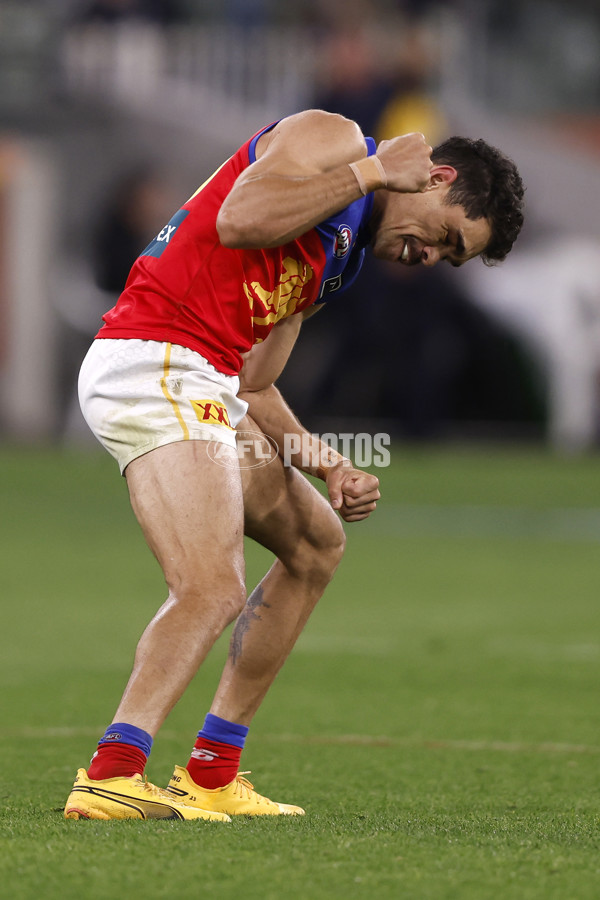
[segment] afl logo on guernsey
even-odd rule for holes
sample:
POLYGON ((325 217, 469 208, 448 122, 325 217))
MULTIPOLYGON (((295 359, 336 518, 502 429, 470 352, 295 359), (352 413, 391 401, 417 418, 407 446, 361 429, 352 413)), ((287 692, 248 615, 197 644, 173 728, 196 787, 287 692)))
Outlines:
POLYGON ((346 256, 350 249, 353 237, 352 230, 348 225, 342 224, 338 229, 335 236, 334 245, 334 256, 339 259, 340 259, 346 256))

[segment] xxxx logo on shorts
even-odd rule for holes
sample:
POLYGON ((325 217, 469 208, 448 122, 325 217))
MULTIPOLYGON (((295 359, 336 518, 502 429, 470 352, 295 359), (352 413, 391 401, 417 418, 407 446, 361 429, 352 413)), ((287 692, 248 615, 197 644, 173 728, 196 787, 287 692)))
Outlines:
POLYGON ((219 424, 231 429, 231 426, 226 407, 222 404, 213 400, 206 399, 204 400, 192 400, 191 402, 197 417, 200 422, 204 424, 219 424))

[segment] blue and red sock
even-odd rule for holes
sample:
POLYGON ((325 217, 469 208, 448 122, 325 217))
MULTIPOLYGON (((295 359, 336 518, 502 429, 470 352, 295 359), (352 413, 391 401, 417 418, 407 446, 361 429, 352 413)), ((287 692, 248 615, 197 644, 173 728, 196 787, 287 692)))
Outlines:
MULTIPOLYGON (((200 786, 209 789, 221 788, 234 780, 237 774, 248 728, 210 714, 206 716, 203 728, 198 734, 187 768, 193 781, 200 786)), ((106 730, 91 761, 87 776, 94 780, 100 780, 116 777, 130 777, 137 774, 143 774, 152 746, 153 739, 146 731, 125 723, 113 723, 106 730)))
POLYGON ((137 774, 143 774, 146 763, 151 750, 153 739, 146 731, 126 723, 113 723, 106 730, 91 761, 88 771, 88 777, 94 780, 99 780, 116 777, 130 777, 137 774))
POLYGON ((203 728, 198 734, 190 759, 186 767, 193 781, 200 786, 209 789, 223 787, 235 779, 239 769, 240 759, 249 728, 210 714, 206 716, 203 728))

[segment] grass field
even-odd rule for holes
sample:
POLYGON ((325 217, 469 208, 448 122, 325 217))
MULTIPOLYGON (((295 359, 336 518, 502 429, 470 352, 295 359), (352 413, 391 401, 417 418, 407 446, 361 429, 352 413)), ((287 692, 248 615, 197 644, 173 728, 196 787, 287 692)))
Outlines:
MULTIPOLYGON (((260 791, 307 807, 306 818, 209 824, 65 822, 61 811, 77 767, 86 764, 113 711, 131 665, 136 638, 164 596, 161 575, 138 533, 115 464, 101 454, 0 448, 2 630, 0 664, 3 692, 0 728, 2 816, 0 823, 0 895, 12 898, 250 898, 306 900, 386 898, 417 900, 585 900, 600 897, 599 685, 600 681, 600 459, 561 460, 537 451, 463 450, 395 451, 391 468, 380 471, 385 499, 371 522, 348 526, 349 546, 343 565, 252 727, 243 762, 260 791)), ((161 732, 147 769, 152 780, 165 784, 175 762, 183 764, 211 697, 227 646, 222 640, 161 732)), ((264 550, 248 546, 248 582, 254 584, 270 560, 264 550)))

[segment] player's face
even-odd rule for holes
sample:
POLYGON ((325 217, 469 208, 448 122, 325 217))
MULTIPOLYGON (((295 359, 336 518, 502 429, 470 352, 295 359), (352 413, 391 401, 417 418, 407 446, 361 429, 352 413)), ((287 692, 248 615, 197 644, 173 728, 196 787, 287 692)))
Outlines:
POLYGON ((432 267, 444 259, 454 266, 459 266, 482 253, 490 240, 491 232, 488 221, 484 218, 474 220, 468 219, 462 205, 449 205, 444 202, 450 188, 450 184, 439 184, 436 189, 417 194, 400 194, 385 192, 372 244, 374 255, 379 258, 411 266, 420 264, 432 267))

